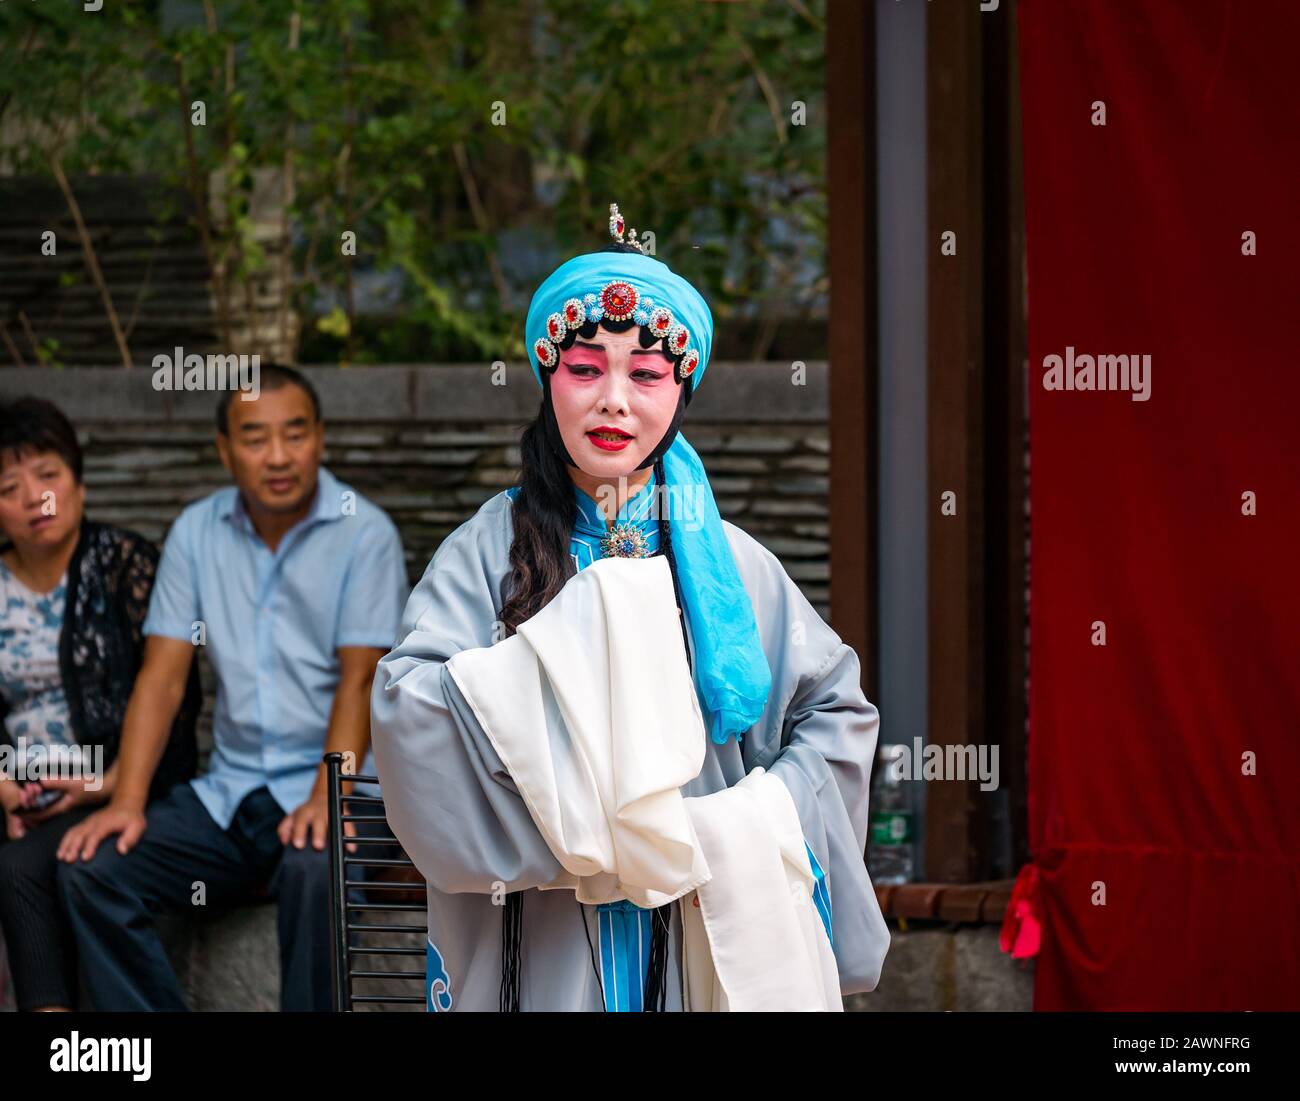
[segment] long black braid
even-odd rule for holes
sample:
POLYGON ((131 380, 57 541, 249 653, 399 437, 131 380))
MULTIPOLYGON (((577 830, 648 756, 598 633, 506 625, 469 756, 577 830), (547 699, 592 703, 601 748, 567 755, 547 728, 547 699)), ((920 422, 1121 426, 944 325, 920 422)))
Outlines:
MULTIPOLYGON (((661 1012, 665 1010, 667 993, 666 973, 668 958, 668 945, 673 903, 655 909, 652 916, 652 932, 650 954, 643 1005, 647 1012, 661 1012)), ((693 672, 689 639, 680 584, 673 546, 669 504, 672 491, 666 486, 662 456, 655 461, 654 472, 658 491, 661 495, 657 503, 660 532, 660 551, 668 560, 672 578, 688 667, 693 672)))

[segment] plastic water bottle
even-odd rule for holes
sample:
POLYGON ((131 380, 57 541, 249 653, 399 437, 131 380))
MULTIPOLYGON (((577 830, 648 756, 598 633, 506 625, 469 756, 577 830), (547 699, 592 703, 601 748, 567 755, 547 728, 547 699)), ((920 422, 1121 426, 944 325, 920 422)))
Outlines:
POLYGON ((870 800, 867 862, 871 881, 877 885, 892 885, 910 882, 913 877, 913 818, 908 789, 901 778, 895 778, 895 763, 907 748, 900 744, 885 744, 878 747, 870 800))

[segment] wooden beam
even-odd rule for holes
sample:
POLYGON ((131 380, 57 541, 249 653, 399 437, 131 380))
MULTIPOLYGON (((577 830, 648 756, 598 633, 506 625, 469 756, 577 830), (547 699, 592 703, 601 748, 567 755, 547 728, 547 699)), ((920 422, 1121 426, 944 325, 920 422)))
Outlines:
MULTIPOLYGON (((981 13, 974 3, 927 7, 928 256, 928 485, 929 745, 977 745, 985 741, 984 440, 983 390, 985 369, 983 294, 984 216, 981 13), (955 234, 955 255, 943 254, 944 234, 955 234)), ((931 882, 968 882, 976 878, 984 845, 975 804, 976 781, 950 779, 926 784, 925 874, 931 882)))
POLYGON ((980 24, 983 32, 985 131, 985 251, 986 445, 987 651, 990 656, 987 684, 987 734, 990 744, 999 746, 1001 791, 997 799, 981 796, 982 808, 996 817, 998 845, 991 841, 984 851, 980 876, 1013 875, 1029 857, 1027 799, 1027 643, 1028 433, 1024 207, 1016 0, 1005 0, 998 12, 986 14, 980 24))
POLYGON ((828 240, 830 295, 828 335, 829 360, 830 512, 830 607, 832 626, 860 657, 864 692, 874 701, 878 690, 878 617, 876 609, 878 478, 877 284, 875 74, 875 5, 857 0, 828 0, 826 53, 828 240))

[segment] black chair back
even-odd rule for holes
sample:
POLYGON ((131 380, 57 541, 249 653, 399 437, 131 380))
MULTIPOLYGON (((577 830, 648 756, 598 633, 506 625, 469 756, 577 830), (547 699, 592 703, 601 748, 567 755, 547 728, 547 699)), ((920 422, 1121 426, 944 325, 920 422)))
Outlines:
POLYGON ((410 1009, 425 1006, 423 961, 427 936, 425 885, 388 826, 382 796, 343 794, 344 785, 379 782, 376 777, 344 773, 344 754, 333 752, 325 755, 328 773, 332 953, 335 1011, 410 1009), (354 823, 357 836, 345 836, 346 823, 354 823), (419 959, 419 969, 411 969, 411 961, 419 959))

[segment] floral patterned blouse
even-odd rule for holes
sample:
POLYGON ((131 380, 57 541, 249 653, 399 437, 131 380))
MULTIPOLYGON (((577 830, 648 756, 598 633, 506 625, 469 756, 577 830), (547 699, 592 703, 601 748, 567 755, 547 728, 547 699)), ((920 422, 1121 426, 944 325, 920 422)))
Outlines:
POLYGON ((66 572, 52 591, 39 594, 28 587, 0 560, 0 691, 10 704, 4 725, 10 741, 16 745, 21 736, 29 744, 70 745, 75 743, 69 720, 69 710, 59 663, 59 639, 63 621, 67 587, 66 572))
MULTIPOLYGON (((147 614, 159 555, 154 545, 136 533, 85 519, 64 582, 51 594, 34 594, 15 580, 9 570, 1 580, 0 639, 0 738, 12 745, 21 733, 29 743, 53 737, 61 722, 63 742, 102 749, 103 767, 111 767, 120 746, 122 722, 144 651, 142 625, 147 614), (51 638, 56 644, 54 668, 50 664, 51 638), (23 605, 10 605, 10 597, 23 605)), ((151 784, 150 798, 156 798, 178 782, 187 781, 195 774, 197 759, 195 728, 202 701, 197 661, 192 663, 185 694, 151 784)))

